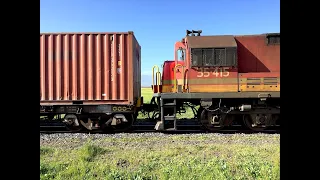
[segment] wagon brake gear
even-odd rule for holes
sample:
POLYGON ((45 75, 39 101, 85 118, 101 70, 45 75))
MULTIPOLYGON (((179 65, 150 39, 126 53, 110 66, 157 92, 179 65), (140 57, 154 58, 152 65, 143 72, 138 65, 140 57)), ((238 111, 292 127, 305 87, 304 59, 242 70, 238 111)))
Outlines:
POLYGON ((88 122, 86 123, 82 120, 80 120, 80 122, 86 129, 91 130, 92 130, 92 122, 90 118, 88 118, 88 122))
POLYGON ((119 131, 124 131, 130 128, 131 128, 134 119, 134 115, 132 114, 115 114, 114 116, 109 119, 107 123, 111 125, 112 128, 119 131))
POLYGON ((111 125, 113 126, 123 123, 121 122, 127 123, 128 121, 124 115, 120 114, 115 114, 112 118, 112 120, 111 125))
POLYGON ((72 131, 79 131, 83 128, 82 127, 79 123, 79 121, 77 116, 73 114, 67 114, 64 118, 63 122, 66 126, 66 128, 72 131))
POLYGON ((85 123, 81 118, 80 122, 86 129, 90 130, 99 129, 100 127, 98 121, 95 121, 90 118, 89 117, 87 123, 85 123))

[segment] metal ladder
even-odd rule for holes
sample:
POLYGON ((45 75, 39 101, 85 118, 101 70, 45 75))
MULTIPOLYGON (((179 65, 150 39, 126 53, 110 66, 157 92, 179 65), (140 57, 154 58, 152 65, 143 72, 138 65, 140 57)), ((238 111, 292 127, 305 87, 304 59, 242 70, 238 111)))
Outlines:
POLYGON ((174 100, 170 102, 165 102, 170 99, 165 99, 161 98, 160 102, 161 116, 161 121, 157 122, 157 124, 155 128, 157 130, 173 131, 177 130, 176 107, 176 99, 172 99, 174 100), (172 114, 171 115, 163 114, 165 113, 165 109, 171 109, 172 114), (173 122, 173 126, 172 124, 173 122))

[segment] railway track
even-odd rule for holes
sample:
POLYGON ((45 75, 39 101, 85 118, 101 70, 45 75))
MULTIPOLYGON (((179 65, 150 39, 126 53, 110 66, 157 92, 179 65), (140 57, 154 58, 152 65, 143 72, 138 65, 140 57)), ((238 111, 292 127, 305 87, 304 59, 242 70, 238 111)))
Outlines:
MULTIPOLYGON (((214 132, 211 132, 207 130, 204 130, 199 127, 198 128, 194 127, 196 129, 187 129, 173 130, 161 131, 160 133, 180 134, 195 133, 215 133, 232 134, 239 133, 250 134, 259 133, 272 134, 276 134, 280 133, 280 129, 276 129, 260 131, 255 131, 244 129, 240 127, 239 127, 235 129, 225 129, 214 132)), ((55 126, 51 127, 40 128, 40 133, 46 134, 63 133, 76 133, 97 134, 109 134, 120 133, 122 132, 105 132, 101 130, 94 130, 90 131, 85 129, 84 130, 76 131, 70 131, 60 126, 58 127, 53 127, 55 126)), ((160 132, 153 129, 154 126, 148 128, 142 129, 136 129, 135 129, 134 125, 133 128, 122 133, 146 133, 149 132, 158 133, 160 132)))
MULTIPOLYGON (((50 134, 57 133, 82 133, 99 134, 103 134, 122 133, 120 132, 129 133, 136 133, 159 132, 154 129, 156 122, 152 121, 138 120, 133 124, 131 128, 124 131, 111 130, 110 132, 105 132, 101 130, 92 130, 90 131, 84 128, 76 131, 72 131, 68 130, 66 126, 60 120, 56 120, 53 122, 40 121, 40 133, 50 134)), ((278 127, 268 130, 258 131, 254 131, 247 129, 242 125, 235 125, 219 130, 213 132, 203 128, 197 119, 181 119, 177 121, 177 130, 167 129, 169 130, 161 131, 161 133, 177 134, 182 133, 225 133, 223 134, 242 133, 248 134, 257 133, 266 133, 271 134, 280 133, 280 128, 278 127)))
MULTIPOLYGON (((248 130, 222 130, 215 132, 210 132, 203 130, 179 130, 175 131, 165 131, 160 133, 164 133, 177 134, 198 133, 213 133, 232 134, 240 133, 247 134, 254 134, 258 133, 271 134, 278 134, 281 132, 278 130, 268 130, 261 132, 255 132, 248 130)), ((45 134, 70 133, 76 133, 95 134, 111 134, 109 133, 105 133, 101 131, 94 132, 84 131, 77 132, 63 131, 40 131, 41 134, 45 134)), ((132 131, 125 132, 127 133, 145 133, 149 132, 159 133, 158 131, 152 130, 146 131, 148 130, 136 130, 132 131)))

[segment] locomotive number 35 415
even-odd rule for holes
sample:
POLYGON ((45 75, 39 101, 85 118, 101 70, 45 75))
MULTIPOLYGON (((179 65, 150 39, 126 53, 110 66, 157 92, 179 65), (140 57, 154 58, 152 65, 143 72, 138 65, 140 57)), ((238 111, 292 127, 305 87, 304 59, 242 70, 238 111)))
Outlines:
POLYGON ((197 77, 208 77, 212 76, 217 77, 228 77, 230 73, 229 72, 229 67, 223 67, 221 68, 217 67, 213 69, 207 68, 199 68, 198 70, 197 77))

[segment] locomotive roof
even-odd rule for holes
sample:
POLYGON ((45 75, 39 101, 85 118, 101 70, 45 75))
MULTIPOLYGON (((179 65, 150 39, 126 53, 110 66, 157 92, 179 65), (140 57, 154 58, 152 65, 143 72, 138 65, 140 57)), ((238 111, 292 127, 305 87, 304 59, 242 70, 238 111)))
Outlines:
POLYGON ((237 47, 237 45, 234 36, 230 35, 222 35, 218 36, 188 36, 186 37, 188 44, 189 47, 192 48, 200 48, 221 47, 237 47))
POLYGON ((225 35, 205 36, 188 36, 186 37, 188 44, 190 48, 203 48, 218 47, 216 48, 223 47, 237 47, 237 44, 234 37, 247 36, 280 36, 280 33, 263 33, 265 34, 253 35, 225 35))

